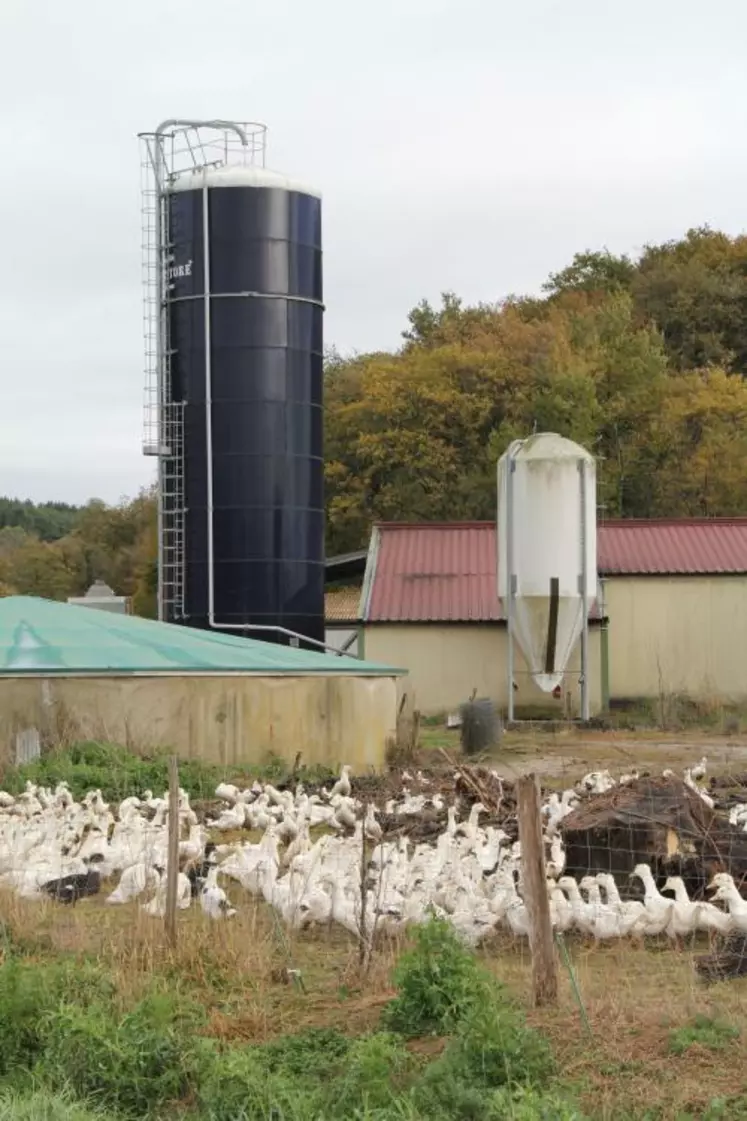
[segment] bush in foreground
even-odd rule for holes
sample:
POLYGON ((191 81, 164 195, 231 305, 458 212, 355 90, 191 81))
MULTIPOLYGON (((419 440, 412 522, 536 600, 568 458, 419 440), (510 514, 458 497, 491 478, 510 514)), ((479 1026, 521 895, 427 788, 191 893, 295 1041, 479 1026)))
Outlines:
POLYGON ((199 1067, 203 1043, 196 1034, 199 1014, 189 1006, 180 1006, 166 996, 154 995, 145 999, 121 1019, 113 1018, 111 1007, 100 1003, 85 1009, 66 1003, 47 1021, 44 1053, 40 1061, 40 1074, 53 1088, 68 1086, 79 1097, 134 1118, 146 1117, 171 1102, 182 1100, 191 1089, 199 1067))
POLYGON ((388 1028, 410 1038, 451 1033, 475 1005, 487 1000, 494 1000, 498 987, 491 975, 481 967, 474 955, 466 950, 447 921, 434 918, 415 929, 413 947, 400 958, 393 975, 399 995, 384 1009, 382 1022, 388 1028))
POLYGON ((52 1094, 45 1090, 39 1090, 31 1093, 20 1094, 9 1091, 0 1092, 0 1121, 108 1121, 105 1115, 73 1101, 66 1095, 52 1094))

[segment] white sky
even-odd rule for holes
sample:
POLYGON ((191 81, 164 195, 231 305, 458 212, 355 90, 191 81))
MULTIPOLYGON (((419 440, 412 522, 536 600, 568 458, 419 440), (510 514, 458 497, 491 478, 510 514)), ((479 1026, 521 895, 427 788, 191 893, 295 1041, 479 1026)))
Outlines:
POLYGON ((0 494, 73 501, 130 495, 151 478, 151 464, 140 455, 142 384, 139 164, 137 134, 172 116, 265 120, 270 128, 267 165, 317 185, 324 191, 326 343, 344 351, 397 347, 409 307, 451 288, 469 301, 493 301, 511 292, 536 292, 546 276, 586 247, 631 252, 705 222, 735 234, 747 227, 747 67, 747 2, 743 0, 400 0, 131 0, 116 5, 102 0, 4 0, 0 6, 2 150, 0 237, 0 494))

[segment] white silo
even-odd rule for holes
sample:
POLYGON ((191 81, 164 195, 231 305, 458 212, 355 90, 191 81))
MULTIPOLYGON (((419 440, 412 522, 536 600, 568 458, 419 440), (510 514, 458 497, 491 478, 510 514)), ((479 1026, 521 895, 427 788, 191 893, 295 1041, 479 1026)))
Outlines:
POLYGON ((551 693, 560 683, 575 645, 581 635, 581 719, 589 719, 588 662, 588 610, 595 597, 597 578, 596 537, 596 469, 593 455, 575 443, 554 433, 538 433, 524 440, 515 440, 498 462, 498 595, 504 604, 508 626, 508 717, 513 718, 513 642, 518 641, 533 680, 543 692, 551 693))

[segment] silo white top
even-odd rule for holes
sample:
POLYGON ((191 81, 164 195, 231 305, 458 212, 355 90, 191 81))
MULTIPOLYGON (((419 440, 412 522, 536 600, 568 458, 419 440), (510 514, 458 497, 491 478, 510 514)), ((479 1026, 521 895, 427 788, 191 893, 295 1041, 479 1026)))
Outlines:
POLYGON ((180 173, 165 188, 171 192, 197 190, 204 188, 221 188, 238 187, 273 188, 300 193, 321 199, 321 194, 318 190, 285 175, 262 167, 234 165, 204 168, 180 173))
POLYGON ((594 463, 594 457, 584 448, 578 444, 556 433, 543 433, 536 434, 523 440, 516 441, 512 447, 520 448, 516 457, 522 460, 533 459, 537 460, 574 459, 584 459, 588 462, 594 463))

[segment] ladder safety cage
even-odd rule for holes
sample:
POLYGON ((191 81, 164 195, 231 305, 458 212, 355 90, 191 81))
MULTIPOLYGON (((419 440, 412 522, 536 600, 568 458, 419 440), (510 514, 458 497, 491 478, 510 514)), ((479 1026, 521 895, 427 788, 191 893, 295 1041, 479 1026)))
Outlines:
POLYGON ((173 285, 168 278, 172 249, 169 227, 168 191, 170 183, 183 174, 228 165, 265 166, 266 126, 255 122, 237 123, 219 120, 203 121, 170 120, 162 123, 153 133, 141 133, 141 228, 145 372, 144 391, 143 453, 158 460, 158 618, 172 622, 185 620, 185 576, 184 401, 173 401, 171 369, 174 352, 171 345, 169 303, 173 285))

